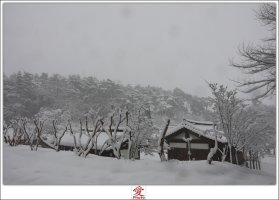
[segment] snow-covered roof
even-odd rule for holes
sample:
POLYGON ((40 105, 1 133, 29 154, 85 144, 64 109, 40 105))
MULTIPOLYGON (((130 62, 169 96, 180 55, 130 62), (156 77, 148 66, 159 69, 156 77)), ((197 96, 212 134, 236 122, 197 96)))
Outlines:
POLYGON ((198 121, 189 119, 185 119, 185 121, 187 121, 193 124, 209 125, 213 126, 213 122, 209 121, 198 121))
MULTIPOLYGON (((74 141, 73 136, 68 133, 66 133, 61 139, 60 145, 65 146, 75 147, 74 146, 74 141)), ((97 149, 101 149, 104 143, 109 139, 108 135, 104 132, 101 132, 98 137, 97 140, 97 149)), ((84 146, 86 145, 89 138, 87 135, 83 134, 81 138, 81 145, 84 146)), ((79 146, 79 142, 78 140, 79 134, 75 134, 75 135, 77 146, 79 146)), ((118 132, 117 135, 117 137, 119 137, 123 135, 123 132, 118 132)), ((47 139, 50 141, 53 139, 49 138, 47 139)), ((94 140, 96 139, 94 138, 93 138, 94 140)), ((93 148, 95 148, 94 146, 93 148)))
POLYGON ((167 131, 166 136, 166 137, 171 135, 181 129, 184 128, 188 129, 201 136, 205 137, 209 139, 215 140, 215 132, 217 135, 217 141, 224 143, 228 142, 227 141, 226 137, 225 137, 223 132, 219 131, 213 129, 213 122, 201 122, 192 120, 184 119, 183 122, 172 128, 167 131))

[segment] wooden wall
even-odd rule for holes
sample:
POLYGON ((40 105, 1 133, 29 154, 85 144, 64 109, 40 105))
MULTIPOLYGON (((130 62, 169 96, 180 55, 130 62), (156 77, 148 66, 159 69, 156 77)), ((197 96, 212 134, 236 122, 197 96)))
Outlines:
MULTIPOLYGON (((167 137, 166 138, 168 144, 176 143, 176 145, 171 145, 174 146, 181 147, 179 148, 174 147, 168 150, 168 159, 175 159, 183 161, 185 160, 189 160, 188 151, 188 147, 186 143, 180 138, 184 137, 187 138, 191 136, 192 134, 192 140, 190 144, 193 148, 190 148, 191 155, 190 158, 192 160, 207 160, 207 156, 210 150, 210 148, 213 148, 215 144, 215 141, 201 136, 200 137, 195 133, 185 128, 182 128, 175 133, 167 137), (208 144, 208 148, 207 149, 203 149, 205 145, 202 144, 208 144), (194 147, 200 147, 200 149, 195 149, 194 147), (197 145, 192 145, 195 144, 197 145)), ((221 161, 222 156, 221 154, 218 150, 217 152, 214 156, 212 160, 221 161)), ((224 144, 219 142, 218 143, 218 148, 222 150, 223 150, 224 144)))

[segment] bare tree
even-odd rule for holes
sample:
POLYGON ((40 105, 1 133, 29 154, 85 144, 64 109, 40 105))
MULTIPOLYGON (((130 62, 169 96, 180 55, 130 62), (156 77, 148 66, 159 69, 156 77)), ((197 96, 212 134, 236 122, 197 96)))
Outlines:
POLYGON ((223 148, 223 150, 222 150, 218 148, 218 151, 222 154, 221 158, 221 162, 224 162, 225 160, 226 159, 228 146, 226 144, 223 148))
POLYGON ((255 91, 259 91, 259 94, 254 99, 258 99, 273 95, 275 94, 276 90, 276 4, 275 3, 271 4, 262 4, 257 13, 256 14, 257 19, 264 25, 268 27, 268 30, 272 33, 269 37, 262 40, 262 44, 258 45, 248 44, 250 45, 243 45, 239 49, 239 53, 242 59, 238 62, 231 60, 231 65, 242 70, 247 74, 251 74, 254 78, 244 82, 239 83, 239 87, 243 87, 245 93, 250 93, 255 91))
POLYGON ((103 128, 104 132, 105 131, 109 138, 104 144, 102 148, 101 147, 100 155, 101 155, 103 151, 108 149, 108 148, 112 149, 114 156, 118 159, 122 158, 121 157, 120 151, 122 144, 123 143, 127 133, 131 134, 130 133, 130 131, 131 131, 128 125, 129 115, 129 114, 128 110, 122 111, 121 109, 117 109, 119 110, 114 111, 109 115, 107 123, 103 128), (120 124, 121 124, 125 121, 126 121, 126 125, 123 131, 123 133, 122 135, 118 135, 118 132, 120 124), (114 124, 114 129, 113 127, 114 124), (117 118, 116 116, 117 114, 117 118))
POLYGON ((34 144, 33 144, 36 133, 36 128, 35 126, 31 127, 32 126, 32 122, 31 124, 28 119, 22 119, 22 124, 21 126, 24 133, 28 141, 31 151, 35 150, 34 149, 34 144))
MULTIPOLYGON (((85 127, 86 135, 88 138, 86 144, 82 144, 81 139, 83 134, 83 130, 82 121, 80 118, 80 132, 78 136, 78 145, 79 149, 77 153, 80 157, 81 155, 85 157, 86 157, 96 144, 94 138, 98 132, 100 132, 102 128, 103 124, 103 118, 96 115, 94 119, 94 117, 92 117, 93 127, 91 131, 89 128, 88 122, 88 118, 86 115, 85 120, 85 127)), ((74 143, 76 149, 76 141, 72 129, 70 125, 70 130, 72 135, 74 138, 74 143)))
POLYGON ((52 123, 53 127, 54 139, 55 137, 54 144, 54 149, 57 151, 61 150, 60 149, 60 143, 62 138, 65 134, 68 129, 68 125, 67 124, 64 130, 63 130, 61 134, 59 134, 59 132, 57 128, 57 120, 53 120, 52 123))
POLYGON ((164 161, 168 161, 167 160, 164 153, 164 152, 165 136, 167 132, 170 122, 170 120, 169 118, 166 122, 165 126, 162 132, 158 142, 159 146, 159 150, 158 148, 159 152, 158 151, 159 155, 159 156, 162 162, 164 161))
POLYGON ((76 152, 77 154, 78 150, 77 143, 75 134, 72 128, 72 126, 70 120, 68 120, 68 127, 69 125, 70 134, 73 138, 74 144, 74 152, 76 152))
POLYGON ((36 119, 35 118, 34 123, 36 127, 37 142, 42 142, 49 147, 55 150, 55 151, 59 151, 60 149, 60 143, 63 136, 64 136, 68 129, 68 123, 67 123, 71 116, 70 115, 69 111, 60 109, 51 110, 45 109, 41 109, 39 113, 35 115, 36 119))
POLYGON ((38 148, 38 146, 40 142, 41 141, 48 145, 49 147, 54 148, 46 142, 44 140, 42 137, 42 133, 44 124, 44 122, 39 120, 40 119, 36 119, 35 118, 34 123, 36 127, 35 129, 36 131, 36 142, 34 150, 35 149, 36 152, 38 148))
POLYGON ((41 140, 44 144, 58 152, 59 150, 60 152, 60 143, 62 138, 65 134, 68 129, 68 125, 66 125, 65 129, 61 131, 63 133, 59 133, 57 126, 57 122, 56 120, 52 120, 53 133, 52 135, 54 138, 53 143, 48 141, 48 139, 44 139, 45 135, 42 135, 44 123, 44 121, 39 121, 41 120, 37 119, 33 121, 36 127, 36 142, 35 149, 36 151, 41 140))

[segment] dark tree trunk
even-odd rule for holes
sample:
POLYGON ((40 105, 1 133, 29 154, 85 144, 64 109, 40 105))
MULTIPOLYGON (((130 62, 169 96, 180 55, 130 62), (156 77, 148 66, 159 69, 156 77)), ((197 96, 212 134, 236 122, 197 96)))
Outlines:
POLYGON ((232 149, 231 145, 229 145, 229 149, 230 157, 230 163, 233 163, 232 154, 232 149))
POLYGON ((258 160, 258 164, 259 170, 261 170, 260 161, 261 160, 258 160))
POLYGON ((165 127, 162 133, 159 143, 160 150, 159 151, 159 156, 162 162, 163 161, 167 161, 167 160, 164 153, 164 140, 166 133, 167 132, 170 121, 170 119, 168 119, 166 123, 165 127))
POLYGON ((252 169, 252 154, 250 150, 249 152, 249 157, 250 169, 252 169))
POLYGON ((235 150, 235 154, 236 164, 239 165, 238 157, 237 150, 235 150))

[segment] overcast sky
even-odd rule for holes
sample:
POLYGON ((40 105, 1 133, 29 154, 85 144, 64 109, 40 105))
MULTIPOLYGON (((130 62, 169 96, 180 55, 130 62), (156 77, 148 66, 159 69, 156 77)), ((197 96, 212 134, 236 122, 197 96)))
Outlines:
POLYGON ((4 73, 9 74, 20 70, 35 73, 47 72, 52 74, 56 73, 64 75, 77 74, 84 76, 94 76, 99 79, 104 79, 108 78, 126 84, 134 84, 158 86, 167 89, 178 87, 190 94, 200 96, 208 96, 210 92, 205 81, 222 83, 233 87, 233 83, 228 79, 241 80, 242 75, 240 71, 229 66, 229 58, 237 58, 237 47, 244 42, 255 42, 267 36, 268 32, 255 18, 255 12, 260 4, 243 3, 193 4, 186 3, 176 4, 115 4, 98 4, 94 3, 84 4, 57 3, 53 4, 34 3, 16 4, 4 3, 3 31, 4 35, 3 41, 4 73))

